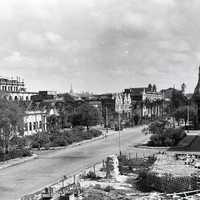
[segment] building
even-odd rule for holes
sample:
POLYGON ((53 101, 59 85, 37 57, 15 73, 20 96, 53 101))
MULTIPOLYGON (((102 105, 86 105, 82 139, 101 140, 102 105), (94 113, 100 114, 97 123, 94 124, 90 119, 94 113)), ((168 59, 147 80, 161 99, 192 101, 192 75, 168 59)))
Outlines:
POLYGON ((122 122, 126 123, 130 123, 130 122, 132 118, 132 105, 130 93, 120 92, 122 93, 117 93, 113 95, 113 97, 115 101, 115 110, 119 115, 120 113, 120 117, 122 121, 122 122))
POLYGON ((126 94, 130 94, 132 109, 132 115, 138 115, 141 119, 144 118, 156 118, 162 115, 163 111, 163 94, 159 92, 157 92, 156 87, 154 84, 153 87, 150 83, 148 87, 130 88, 124 90, 125 95, 126 94))
POLYGON ((56 92, 52 91, 40 91, 36 94, 31 96, 31 100, 34 102, 41 102, 47 100, 51 100, 55 99, 57 95, 56 92))
POLYGON ((6 98, 9 100, 22 101, 29 101, 31 100, 31 96, 37 94, 36 92, 27 92, 26 90, 24 81, 22 80, 18 77, 16 79, 10 78, 0 77, 0 90, 5 97, 6 98))
POLYGON ((44 132, 47 131, 47 115, 46 111, 42 111, 38 110, 39 111, 27 111, 25 112, 24 121, 24 135, 32 135, 40 132, 44 132))

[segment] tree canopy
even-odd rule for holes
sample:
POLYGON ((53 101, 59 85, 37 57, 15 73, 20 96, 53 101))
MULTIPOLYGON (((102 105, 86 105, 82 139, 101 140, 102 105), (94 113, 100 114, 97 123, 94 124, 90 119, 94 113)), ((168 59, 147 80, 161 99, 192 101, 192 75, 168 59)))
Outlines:
POLYGON ((9 147, 9 142, 12 137, 18 133, 23 133, 24 127, 23 116, 24 118, 24 111, 20 108, 18 104, 14 102, 8 101, 4 99, 0 98, 0 133, 1 143, 3 148, 5 152, 7 152, 9 147))
POLYGON ((76 125, 85 126, 86 126, 88 130, 90 125, 91 126, 98 124, 98 123, 100 119, 98 110, 93 106, 88 104, 89 103, 84 103, 77 107, 77 111, 70 116, 70 120, 73 126, 78 126, 76 125))

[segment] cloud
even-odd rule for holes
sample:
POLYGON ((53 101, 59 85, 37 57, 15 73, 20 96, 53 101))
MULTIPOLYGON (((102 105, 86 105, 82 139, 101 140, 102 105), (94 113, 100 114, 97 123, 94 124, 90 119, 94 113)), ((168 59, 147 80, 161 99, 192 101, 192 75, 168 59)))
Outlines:
POLYGON ((178 85, 181 77, 181 82, 186 82, 190 91, 192 91, 196 80, 191 76, 197 72, 196 68, 200 60, 200 47, 199 42, 200 23, 198 18, 200 2, 196 0, 190 1, 185 0, 181 1, 175 0, 104 0, 58 0, 50 0, 46 1, 36 0, 9 0, 0 3, 0 25, 1 27, 0 38, 1 45, 0 50, 0 62, 1 72, 7 75, 14 74, 23 76, 27 81, 29 87, 36 90, 41 89, 50 89, 64 91, 69 88, 71 83, 79 90, 91 90, 99 92, 111 91, 120 88, 130 86, 143 86, 151 81, 158 84, 159 88, 171 86, 171 81, 178 85))

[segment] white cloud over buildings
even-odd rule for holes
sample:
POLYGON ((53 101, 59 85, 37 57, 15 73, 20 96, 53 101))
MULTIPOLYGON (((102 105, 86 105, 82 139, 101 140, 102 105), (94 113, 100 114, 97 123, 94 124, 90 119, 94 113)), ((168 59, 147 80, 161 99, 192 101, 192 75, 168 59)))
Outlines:
POLYGON ((8 0, 0 2, 0 25, 1 29, 0 36, 0 69, 1 75, 12 76, 15 74, 24 77, 30 88, 36 90, 41 89, 45 89, 65 91, 69 89, 71 82, 78 90, 88 90, 100 92, 109 91, 116 91, 125 87, 145 85, 150 82, 157 83, 160 88, 172 86, 176 83, 177 87, 181 82, 185 82, 192 91, 196 82, 198 67, 200 60, 200 47, 199 43, 200 23, 198 19, 199 11, 200 1, 196 0, 125 0, 50 0, 46 1, 36 0, 8 0))

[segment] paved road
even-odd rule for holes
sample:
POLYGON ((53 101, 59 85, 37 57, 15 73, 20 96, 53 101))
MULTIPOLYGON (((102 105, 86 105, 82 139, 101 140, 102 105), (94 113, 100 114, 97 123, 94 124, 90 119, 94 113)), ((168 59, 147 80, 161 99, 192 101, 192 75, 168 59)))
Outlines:
MULTIPOLYGON (((78 170, 89 164, 97 162, 103 159, 108 155, 119 152, 118 143, 119 145, 118 134, 99 140, 79 146, 73 148, 69 147, 65 149, 40 154, 38 159, 33 160, 19 165, 0 170, 0 200, 8 200, 17 199, 26 194, 34 192, 43 187, 50 184, 55 182, 64 175, 69 175, 78 170)), ((128 146, 136 144, 141 142, 148 138, 141 131, 141 126, 133 129, 128 129, 121 132, 121 148, 123 152, 128 146)), ((143 151, 138 149, 137 149, 137 151, 143 151)))

